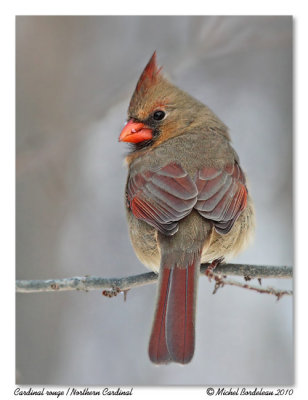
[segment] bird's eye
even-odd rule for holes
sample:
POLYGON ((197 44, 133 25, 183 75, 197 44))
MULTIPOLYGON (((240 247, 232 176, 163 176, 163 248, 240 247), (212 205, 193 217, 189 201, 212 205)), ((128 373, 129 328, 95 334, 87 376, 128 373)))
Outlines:
POLYGON ((158 110, 154 112, 153 116, 154 120, 158 121, 162 120, 165 116, 165 112, 161 110, 158 110))

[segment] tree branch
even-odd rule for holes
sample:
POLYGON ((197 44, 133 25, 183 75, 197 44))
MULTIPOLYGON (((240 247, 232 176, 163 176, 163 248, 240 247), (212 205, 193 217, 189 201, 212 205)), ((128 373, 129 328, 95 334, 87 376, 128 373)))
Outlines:
MULTIPOLYGON (((159 276, 153 272, 146 273, 122 278, 103 278, 91 276, 77 277, 59 279, 39 280, 16 280, 16 293, 31 293, 78 290, 85 291, 102 289, 106 289, 103 294, 110 297, 114 296, 121 291, 125 292, 130 289, 140 286, 155 283, 159 276)), ((207 270, 206 276, 215 279, 215 293, 219 287, 226 285, 238 286, 264 293, 274 294, 279 298, 283 295, 291 295, 293 291, 283 291, 271 288, 261 288, 246 284, 242 284, 237 281, 226 280, 226 275, 243 276, 246 281, 255 278, 265 278, 292 278, 292 267, 284 266, 275 267, 271 266, 244 265, 234 264, 223 264, 216 267, 215 272, 211 271, 207 271, 209 264, 202 264, 200 270, 204 275, 207 270)))

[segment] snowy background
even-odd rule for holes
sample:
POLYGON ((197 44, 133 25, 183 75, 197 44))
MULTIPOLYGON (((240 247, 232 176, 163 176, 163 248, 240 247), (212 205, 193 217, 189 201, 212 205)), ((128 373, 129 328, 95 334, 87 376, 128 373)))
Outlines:
MULTIPOLYGON (((234 261, 270 265, 293 265, 292 144, 292 17, 194 17, 112 16, 78 17, 16 17, 17 199, 17 279, 47 279, 89 274, 106 277, 121 277, 146 271, 135 256, 129 241, 123 205, 123 194, 126 176, 123 158, 127 148, 116 141, 125 121, 128 104, 140 74, 156 48, 159 63, 171 81, 209 106, 230 129, 233 144, 249 177, 251 193, 255 201, 257 226, 254 244, 234 261)), ((150 363, 147 353, 156 289, 154 285, 130 291, 126 303, 121 295, 111 300, 103 297, 99 291, 31 294, 18 294, 16 301, 16 379, 18 384, 95 385, 195 385, 214 384, 289 385, 293 384, 293 300, 286 297, 277 302, 273 296, 258 294, 233 287, 226 287, 213 296, 213 284, 201 277, 198 294, 196 351, 192 362, 186 366, 173 365, 158 367, 150 363)), ((263 285, 291 288, 291 281, 263 281, 263 285)))

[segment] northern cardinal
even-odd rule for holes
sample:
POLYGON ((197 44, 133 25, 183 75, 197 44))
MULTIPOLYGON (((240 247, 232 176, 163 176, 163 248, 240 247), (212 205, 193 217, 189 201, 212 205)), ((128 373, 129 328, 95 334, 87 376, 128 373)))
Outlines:
POLYGON ((131 143, 131 150, 126 159, 129 168, 125 194, 127 215, 131 241, 137 256, 143 264, 159 274, 157 301, 149 346, 149 356, 152 362, 159 364, 174 362, 186 364, 193 358, 195 344, 195 319, 197 286, 201 262, 215 264, 229 259, 243 249, 247 243, 254 226, 254 214, 252 201, 248 193, 245 176, 239 164, 239 157, 231 146, 228 129, 209 108, 172 84, 164 78, 156 63, 155 51, 139 79, 128 109, 128 122, 120 134, 119 141, 131 143))

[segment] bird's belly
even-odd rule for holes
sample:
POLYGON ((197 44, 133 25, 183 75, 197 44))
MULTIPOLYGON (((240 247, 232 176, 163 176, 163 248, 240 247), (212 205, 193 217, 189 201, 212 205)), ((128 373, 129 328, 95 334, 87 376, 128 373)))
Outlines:
POLYGON ((143 221, 139 220, 128 210, 127 216, 129 224, 129 232, 132 245, 137 256, 140 261, 148 268, 156 272, 159 271, 161 255, 157 243, 157 231, 151 226, 143 221))

